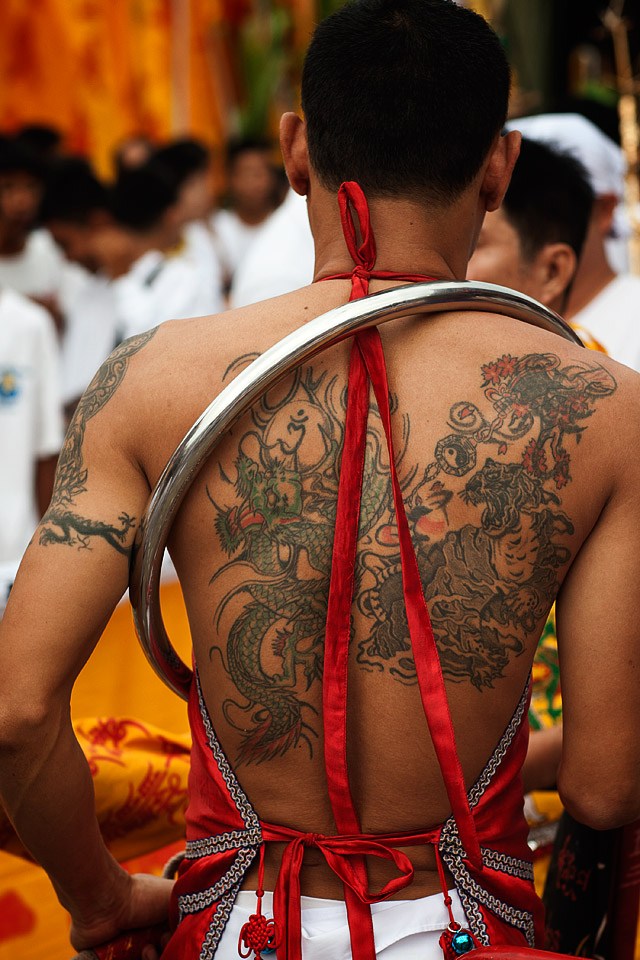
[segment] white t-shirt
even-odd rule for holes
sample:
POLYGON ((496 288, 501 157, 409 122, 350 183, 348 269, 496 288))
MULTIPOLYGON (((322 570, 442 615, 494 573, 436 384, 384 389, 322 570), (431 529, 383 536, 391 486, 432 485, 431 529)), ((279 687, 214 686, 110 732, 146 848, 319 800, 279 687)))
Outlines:
POLYGON ((231 307, 241 307, 290 292, 312 282, 315 258, 313 239, 309 224, 305 198, 290 190, 284 202, 265 224, 256 238, 234 278, 231 293, 231 307))
POLYGON ((30 297, 46 297, 59 294, 65 260, 48 231, 43 229, 33 230, 27 239, 24 251, 14 256, 0 256, 0 287, 8 287, 30 297))
POLYGON ((236 271, 242 263, 254 241, 259 234, 261 230, 273 215, 268 216, 262 223, 254 225, 248 225, 232 210, 220 210, 213 215, 211 219, 212 228, 217 241, 218 250, 225 269, 230 275, 234 275, 236 271))
POLYGON ((0 448, 3 454, 0 458, 0 564, 3 569, 16 568, 36 526, 37 520, 35 498, 35 467, 37 459, 57 454, 62 444, 62 424, 59 388, 59 354, 53 323, 47 311, 12 290, 0 290, 0 448))
POLYGON ((571 318, 571 323, 589 332, 606 350, 610 357, 640 372, 640 277, 629 275, 618 275, 582 310, 571 318))
POLYGON ((200 268, 195 257, 186 248, 182 253, 167 255, 155 250, 146 253, 135 262, 127 274, 113 281, 119 336, 122 339, 144 332, 169 319, 181 319, 219 312, 222 306, 220 293, 214 289, 200 268))
POLYGON ((222 268, 219 255, 216 249, 214 237, 210 229, 201 222, 193 222, 186 225, 183 231, 185 246, 182 256, 195 263, 200 275, 199 282, 205 292, 209 291, 212 298, 212 308, 206 312, 220 312, 224 307, 222 288, 222 268))
POLYGON ((62 401, 66 404, 78 398, 84 392, 97 370, 117 344, 117 322, 115 294, 110 281, 103 276, 91 274, 76 265, 68 265, 68 281, 64 287, 63 303, 66 321, 62 341, 62 401))

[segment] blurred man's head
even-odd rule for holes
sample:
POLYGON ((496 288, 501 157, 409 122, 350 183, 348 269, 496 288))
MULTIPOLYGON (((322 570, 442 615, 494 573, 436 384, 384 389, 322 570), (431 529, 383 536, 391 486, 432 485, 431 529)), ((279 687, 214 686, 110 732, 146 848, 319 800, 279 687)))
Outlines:
POLYGON ((621 202, 624 196, 625 159, 621 148, 590 120, 576 113, 542 114, 510 121, 508 126, 521 131, 528 138, 544 143, 573 156, 582 163, 586 170, 595 195, 590 225, 572 299, 587 300, 593 284, 597 288, 612 279, 615 270, 625 269, 626 253, 626 241, 629 231, 629 225, 621 202), (577 288, 582 288, 582 297, 577 288))
POLYGON ((450 204, 477 176, 503 126, 507 113, 510 73, 499 39, 481 17, 449 0, 354 0, 321 23, 314 35, 303 67, 302 92, 310 164, 322 186, 335 193, 342 181, 357 180, 368 197, 406 197, 432 204, 450 204))
POLYGON ((256 139, 246 139, 230 142, 227 152, 227 182, 230 205, 240 216, 253 220, 259 220, 273 210, 277 203, 278 179, 271 158, 271 144, 267 141, 256 139))
POLYGON ((174 178, 154 157, 145 163, 133 169, 123 171, 116 180, 111 192, 111 209, 114 217, 118 224, 139 235, 163 235, 161 245, 175 243, 179 239, 178 188, 174 178))
POLYGON ((487 214, 481 230, 477 248, 469 263, 468 278, 500 284, 527 294, 557 310, 561 309, 575 274, 589 225, 593 201, 593 193, 586 171, 576 159, 541 143, 524 139, 521 145, 521 151, 501 208, 487 214))
POLYGON ((152 161, 134 170, 124 172, 112 187, 108 188, 98 180, 88 163, 80 158, 63 158, 52 166, 40 215, 67 256, 92 271, 102 269, 110 275, 122 273, 122 263, 129 264, 147 249, 167 249, 179 239, 179 226, 175 213, 177 193, 175 185, 164 169, 152 161))
POLYGON ((43 160, 48 161, 59 155, 63 141, 63 135, 57 128, 47 124, 39 124, 35 123, 22 126, 15 138, 43 160))
POLYGON ((98 232, 103 225, 111 222, 109 190, 97 178, 86 160, 75 157, 66 157, 54 162, 51 167, 46 190, 41 207, 41 218, 68 259, 79 263, 92 272, 98 270, 101 264, 96 247, 98 232))
POLYGON ((151 157, 155 148, 153 142, 144 134, 132 134, 119 142, 113 153, 113 163, 117 176, 127 170, 135 169, 145 164, 151 157))
POLYGON ((624 195, 625 160, 621 148, 589 120, 580 114, 542 114, 510 121, 508 125, 513 129, 518 129, 529 139, 546 144, 557 150, 572 156, 583 165, 595 195, 593 215, 599 222, 602 235, 607 236, 611 231, 614 210, 624 195))
POLYGON ((210 212, 212 204, 212 189, 210 169, 210 154, 208 148, 197 140, 184 138, 176 140, 157 150, 154 158, 167 169, 174 178, 177 186, 180 218, 186 223, 204 218, 210 212))
POLYGON ((2 137, 0 141, 0 225, 5 233, 26 236, 37 220, 38 210, 44 186, 45 168, 40 158, 16 138, 2 137))

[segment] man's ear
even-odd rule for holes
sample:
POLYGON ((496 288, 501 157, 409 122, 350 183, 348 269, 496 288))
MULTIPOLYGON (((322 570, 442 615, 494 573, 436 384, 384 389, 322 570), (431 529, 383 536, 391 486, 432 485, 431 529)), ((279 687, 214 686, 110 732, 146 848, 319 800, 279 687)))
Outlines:
POLYGON ((491 149, 483 178, 480 192, 484 200, 487 212, 491 212, 499 208, 510 183, 512 172, 519 155, 522 136, 519 131, 510 131, 503 135, 498 136, 491 149))
POLYGON ((306 196, 309 191, 309 161, 306 134, 306 127, 304 121, 293 112, 287 112, 281 117, 280 126, 280 143, 286 172, 291 186, 295 192, 302 196, 306 196))
POLYGON ((575 275, 577 264, 577 259, 574 251, 568 244, 560 242, 546 244, 536 256, 531 270, 535 276, 536 286, 539 290, 538 299, 545 305, 557 309, 562 302, 568 288, 575 275))

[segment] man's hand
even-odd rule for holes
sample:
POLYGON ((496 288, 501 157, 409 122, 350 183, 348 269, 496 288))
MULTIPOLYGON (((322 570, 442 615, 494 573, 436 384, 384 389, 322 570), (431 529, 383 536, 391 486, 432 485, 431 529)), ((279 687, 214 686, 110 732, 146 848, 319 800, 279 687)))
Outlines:
MULTIPOLYGON (((174 881, 144 874, 137 874, 127 878, 114 892, 113 900, 107 904, 103 904, 90 914, 79 916, 73 916, 70 934, 71 943, 77 951, 96 947, 109 942, 122 935, 139 928, 167 924, 169 912, 169 900, 174 881)), ((148 956, 157 956, 157 952, 150 946, 148 956)), ((147 949, 143 954, 147 958, 147 949)))

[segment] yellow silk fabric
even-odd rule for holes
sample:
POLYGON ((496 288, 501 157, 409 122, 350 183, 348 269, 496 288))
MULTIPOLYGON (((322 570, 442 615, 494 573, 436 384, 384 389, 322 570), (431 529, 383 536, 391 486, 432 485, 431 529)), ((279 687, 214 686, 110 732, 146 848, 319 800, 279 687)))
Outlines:
POLYGON ((46 122, 58 126, 66 135, 69 149, 92 156, 101 174, 110 174, 112 147, 123 138, 141 132, 158 141, 175 133, 190 132, 215 145, 224 141, 228 105, 222 92, 227 88, 221 74, 229 60, 220 31, 224 13, 223 0, 139 0, 2 0, 0 43, 0 127, 10 129, 27 122, 46 122), (182 30, 175 29, 176 9, 185 10, 182 30))
MULTIPOLYGON (((128 603, 118 606, 100 642, 75 685, 72 703, 73 723, 94 774, 97 813, 106 840, 114 855, 133 871, 161 872, 162 865, 183 839, 190 740, 185 703, 168 690, 152 672, 138 644, 128 603)), ((0 871, 0 960, 68 960, 71 954, 68 938, 68 921, 43 871, 18 856, 23 850, 5 818, 0 814, 0 871)), ((161 586, 162 607, 167 629, 181 656, 189 663, 191 654, 189 629, 179 584, 172 583, 161 586)))

